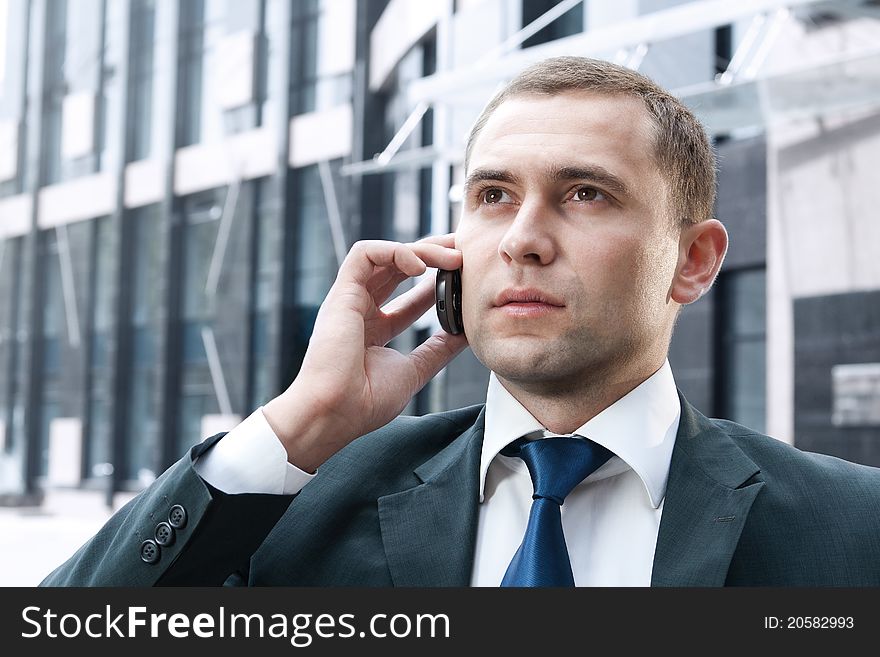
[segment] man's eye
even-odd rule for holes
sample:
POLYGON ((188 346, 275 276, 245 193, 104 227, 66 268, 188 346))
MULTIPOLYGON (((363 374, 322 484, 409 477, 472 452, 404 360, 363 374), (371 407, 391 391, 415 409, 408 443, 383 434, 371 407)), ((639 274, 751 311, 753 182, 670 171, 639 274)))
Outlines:
POLYGON ((496 188, 488 188, 482 194, 482 202, 489 204, 495 204, 509 201, 509 197, 503 190, 496 188))
POLYGON ((591 187, 580 187, 575 192, 573 198, 574 201, 588 202, 606 199, 603 193, 596 189, 591 187))

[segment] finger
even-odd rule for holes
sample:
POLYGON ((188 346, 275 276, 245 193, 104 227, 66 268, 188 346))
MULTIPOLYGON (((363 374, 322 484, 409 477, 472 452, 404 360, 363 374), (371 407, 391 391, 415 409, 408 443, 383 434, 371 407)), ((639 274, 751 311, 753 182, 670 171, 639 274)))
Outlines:
POLYGON ((421 275, 426 269, 426 265, 410 246, 401 243, 376 240, 357 241, 353 246, 340 267, 339 277, 343 280, 347 278, 361 285, 366 287, 375 273, 377 268, 386 267, 397 270, 411 277, 421 275))
POLYGON ((409 277, 407 275, 399 272, 394 273, 371 292, 375 304, 378 307, 385 303, 401 283, 409 277))
MULTIPOLYGON (((454 243, 454 234, 437 236, 429 236, 407 246, 413 247, 419 257, 431 267, 438 267, 446 269, 458 269, 461 265, 461 253, 448 246, 454 243), (428 244, 432 244, 435 246, 424 247, 428 244), (433 248, 440 245, 441 249, 433 248)), ((400 283, 410 276, 392 268, 382 268, 371 279, 368 285, 377 306, 384 304, 400 283)))
POLYGON ((416 371, 419 390, 444 367, 468 346, 467 339, 464 334, 452 335, 444 332, 440 332, 433 335, 412 351, 409 355, 409 359, 416 371))
MULTIPOLYGON (((373 277, 368 285, 377 306, 383 304, 391 295, 399 284, 409 276, 391 268, 381 268, 373 277)), ((458 269, 461 265, 461 255, 458 251, 444 247, 438 248, 421 246, 416 247, 421 252, 417 255, 424 256, 423 261, 431 261, 433 267, 439 266, 446 269, 458 269)), ((422 276, 427 275, 424 271, 422 276)))
POLYGON ((410 245, 414 254, 418 257, 428 266, 442 269, 453 270, 462 267, 462 256, 461 252, 453 248, 429 242, 417 242, 410 245))
POLYGON ((431 243, 451 248, 453 248, 455 243, 455 233, 446 233, 448 234, 434 235, 429 235, 418 240, 414 243, 431 243))
POLYGON ((402 332, 422 316, 434 303, 434 280, 427 279, 422 281, 410 290, 396 298, 382 308, 383 317, 377 325, 382 327, 377 333, 375 343, 384 345, 402 332))

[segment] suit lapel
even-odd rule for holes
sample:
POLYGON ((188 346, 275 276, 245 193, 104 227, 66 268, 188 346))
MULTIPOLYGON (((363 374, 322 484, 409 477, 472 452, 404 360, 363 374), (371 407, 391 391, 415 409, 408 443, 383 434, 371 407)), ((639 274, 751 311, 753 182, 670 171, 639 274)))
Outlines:
POLYGON ((394 586, 469 586, 475 546, 479 488, 479 465, 484 426, 484 410, 474 424, 446 448, 414 471, 421 482, 419 486, 379 498, 379 517, 383 543, 394 586))
MULTIPOLYGON (((652 586, 722 586, 751 506, 764 483, 759 477, 759 469, 722 430, 697 411, 681 396, 682 415, 672 459, 652 572, 652 586)), ((381 497, 378 501, 382 540, 394 586, 469 586, 473 561, 478 513, 479 460, 484 428, 483 410, 474 424, 446 448, 414 471, 421 484, 413 488, 381 497)))
POLYGON ((693 408, 681 397, 682 414, 672 459, 653 566, 652 586, 722 586, 746 519, 756 496, 765 483, 758 478, 759 468, 740 449, 727 434, 693 408))

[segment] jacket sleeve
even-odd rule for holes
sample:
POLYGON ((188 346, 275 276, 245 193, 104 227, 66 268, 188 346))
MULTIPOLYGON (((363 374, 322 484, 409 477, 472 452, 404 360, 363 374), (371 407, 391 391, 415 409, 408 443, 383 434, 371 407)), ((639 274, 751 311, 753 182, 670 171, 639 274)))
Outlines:
POLYGON ((199 477, 193 467, 194 460, 225 434, 218 434, 194 447, 189 454, 173 465, 149 487, 114 514, 100 530, 69 559, 46 577, 40 586, 220 586, 232 574, 247 567, 250 558, 289 506, 293 496, 261 494, 226 494, 212 487, 199 477))

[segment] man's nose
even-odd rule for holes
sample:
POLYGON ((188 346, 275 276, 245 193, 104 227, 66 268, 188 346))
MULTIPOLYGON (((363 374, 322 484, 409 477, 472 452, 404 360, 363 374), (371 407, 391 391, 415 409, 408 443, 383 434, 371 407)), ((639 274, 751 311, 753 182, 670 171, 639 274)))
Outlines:
POLYGON ((552 209, 537 201, 526 201, 520 208, 514 219, 505 232, 499 245, 498 251, 503 260, 508 263, 548 265, 556 256, 555 238, 552 233, 552 227, 554 220, 552 209))

